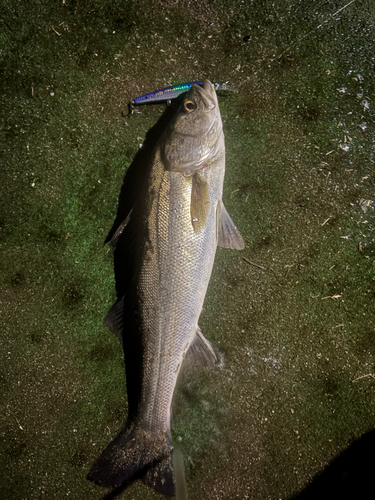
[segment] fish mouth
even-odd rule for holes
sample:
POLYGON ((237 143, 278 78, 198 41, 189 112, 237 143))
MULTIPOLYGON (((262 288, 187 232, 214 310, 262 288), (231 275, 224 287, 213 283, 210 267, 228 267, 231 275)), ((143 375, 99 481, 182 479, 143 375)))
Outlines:
POLYGON ((202 86, 193 84, 199 93, 206 111, 211 110, 215 108, 217 103, 217 99, 215 90, 213 84, 207 79, 203 79, 202 86))

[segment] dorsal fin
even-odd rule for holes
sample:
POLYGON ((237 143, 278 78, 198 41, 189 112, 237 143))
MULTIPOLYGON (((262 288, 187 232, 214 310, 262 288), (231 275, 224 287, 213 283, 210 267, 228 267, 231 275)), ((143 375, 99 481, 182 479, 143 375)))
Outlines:
POLYGON ((124 315, 125 295, 115 303, 111 308, 105 317, 104 322, 111 332, 118 337, 122 343, 124 324, 124 315))
POLYGON ((108 245, 112 247, 113 248, 115 248, 121 235, 128 224, 131 218, 131 213, 132 215, 133 208, 132 208, 125 219, 123 220, 117 228, 111 239, 108 241, 108 245))

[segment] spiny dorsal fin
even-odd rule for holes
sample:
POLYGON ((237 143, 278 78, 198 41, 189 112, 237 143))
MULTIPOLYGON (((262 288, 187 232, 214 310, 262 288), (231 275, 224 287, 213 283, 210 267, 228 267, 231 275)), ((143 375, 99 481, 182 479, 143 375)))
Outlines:
POLYGON ((191 201, 190 210, 192 225, 195 233, 199 233, 204 227, 206 223, 210 207, 210 201, 209 192, 208 188, 207 181, 200 171, 198 171, 193 174, 192 180, 191 201))
POLYGON ((218 204, 217 217, 219 217, 218 224, 218 246, 225 248, 240 250, 244 249, 245 246, 242 237, 233 222, 225 208, 223 201, 218 204))

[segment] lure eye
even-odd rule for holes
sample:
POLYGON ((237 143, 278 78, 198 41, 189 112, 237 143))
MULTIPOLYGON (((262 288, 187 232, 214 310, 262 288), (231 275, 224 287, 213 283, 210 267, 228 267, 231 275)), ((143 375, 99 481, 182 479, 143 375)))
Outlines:
POLYGON ((190 113, 196 109, 196 106, 194 102, 189 100, 185 101, 183 106, 185 111, 189 113, 190 113))

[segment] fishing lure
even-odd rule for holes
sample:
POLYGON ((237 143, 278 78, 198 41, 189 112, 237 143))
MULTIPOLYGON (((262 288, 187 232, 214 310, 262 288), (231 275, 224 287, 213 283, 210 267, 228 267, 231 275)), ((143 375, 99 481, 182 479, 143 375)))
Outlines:
MULTIPOLYGON (((134 112, 133 111, 133 107, 139 105, 157 103, 167 102, 168 103, 183 93, 187 92, 192 85, 195 84, 202 85, 202 81, 195 81, 193 82, 188 82, 179 84, 161 89, 148 94, 143 95, 136 98, 129 103, 130 113, 134 112)), ((237 91, 236 88, 231 86, 226 83, 221 84, 216 82, 211 82, 214 86, 216 91, 237 91)))

